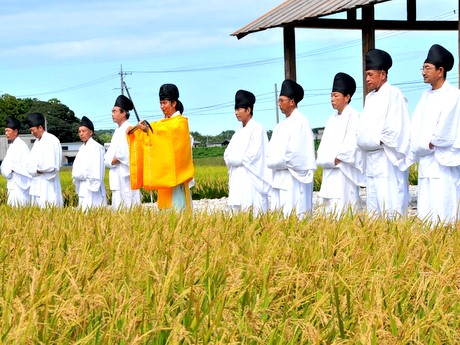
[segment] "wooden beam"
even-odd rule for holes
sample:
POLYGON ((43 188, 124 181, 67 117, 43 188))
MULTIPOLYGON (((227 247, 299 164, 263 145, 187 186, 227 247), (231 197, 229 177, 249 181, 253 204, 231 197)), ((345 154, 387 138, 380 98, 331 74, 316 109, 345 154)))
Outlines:
POLYGON ((363 94, 363 105, 366 96, 369 91, 366 81, 365 60, 365 56, 368 50, 375 48, 375 30, 373 25, 374 21, 375 14, 373 5, 369 5, 362 8, 362 55, 363 94))
POLYGON ((295 29, 293 26, 283 27, 284 50, 285 70, 285 78, 290 80, 296 81, 296 58, 295 35, 295 29))
MULTIPOLYGON (((417 21, 413 22, 393 20, 374 20, 374 30, 385 30, 392 31, 390 30, 411 31, 457 31, 458 27, 458 21, 417 21)), ((363 25, 364 20, 354 20, 348 21, 345 19, 313 19, 295 22, 289 24, 299 28, 337 29, 355 29, 360 30, 363 25)))

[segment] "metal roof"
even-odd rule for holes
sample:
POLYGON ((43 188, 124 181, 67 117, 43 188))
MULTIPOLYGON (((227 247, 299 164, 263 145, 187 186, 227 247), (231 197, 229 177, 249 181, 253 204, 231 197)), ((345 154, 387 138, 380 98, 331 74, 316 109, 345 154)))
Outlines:
POLYGON ((287 25, 291 23, 308 19, 316 18, 362 7, 367 5, 385 2, 391 0, 287 0, 281 4, 257 19, 231 34, 232 35, 241 38, 250 33, 264 30, 269 28, 280 27, 287 25))

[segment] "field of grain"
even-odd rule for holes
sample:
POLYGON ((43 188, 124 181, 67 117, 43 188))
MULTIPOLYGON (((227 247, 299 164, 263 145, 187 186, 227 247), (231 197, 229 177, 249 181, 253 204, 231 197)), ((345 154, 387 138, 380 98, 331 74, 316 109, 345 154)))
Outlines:
MULTIPOLYGON (((2 220, 0 247, 1 286, 0 299, 0 342, 10 344, 192 344, 438 344, 457 343, 460 338, 460 240, 458 225, 429 224, 415 218, 388 220, 372 218, 364 214, 346 214, 335 221, 317 212, 309 219, 284 218, 271 212, 256 218, 247 213, 232 215, 222 212, 169 213, 143 207, 121 212, 99 209, 84 214, 74 207, 40 210, 36 208, 13 209, 1 202, 0 209, 2 220)), ((226 193, 226 168, 219 162, 196 164, 196 188, 201 185, 203 195, 226 193)), ((62 171, 61 178, 68 205, 74 203, 69 171, 62 171)))
POLYGON ((179 343, 227 344, 233 343, 271 344, 327 343, 400 344, 456 343, 460 337, 460 236, 455 226, 429 226, 416 219, 390 221, 373 219, 363 215, 346 215, 336 222, 317 213, 311 220, 282 219, 279 214, 268 213, 259 218, 246 214, 231 216, 224 214, 177 214, 141 208, 117 213, 99 209, 84 215, 74 208, 38 210, 34 208, 12 209, 3 204, 0 209, 2 215, 1 258, 0 335, 2 343, 154 344, 179 343))

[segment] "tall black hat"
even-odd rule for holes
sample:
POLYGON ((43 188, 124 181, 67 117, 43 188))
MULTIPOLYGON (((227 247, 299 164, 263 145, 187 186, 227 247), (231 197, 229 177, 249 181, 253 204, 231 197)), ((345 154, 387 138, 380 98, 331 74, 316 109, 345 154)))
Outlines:
POLYGON ((80 126, 84 126, 88 128, 89 129, 94 132, 94 126, 91 120, 85 116, 83 116, 80 122, 80 126))
POLYGON ((21 125, 20 121, 13 117, 8 117, 7 119, 5 128, 9 128, 14 130, 15 129, 19 131, 21 129, 21 125))
POLYGON ((447 71, 449 71, 453 68, 454 62, 454 58, 452 54, 446 49, 440 45, 434 44, 430 49, 426 58, 425 63, 430 63, 436 66, 437 68, 442 67, 447 71))
POLYGON ((392 59, 390 55, 385 51, 378 49, 370 49, 366 54, 366 62, 365 69, 366 71, 371 70, 383 70, 387 72, 392 66, 392 59))
POLYGON ((45 125, 45 119, 42 113, 31 113, 27 115, 26 121, 30 128, 31 127, 36 127, 40 126, 40 125, 44 127, 45 125))
POLYGON ((341 72, 340 72, 335 75, 332 88, 332 92, 340 92, 345 95, 350 95, 350 97, 352 97, 356 90, 356 83, 354 79, 349 75, 345 73, 341 72))
POLYGON ((256 101, 255 95, 252 93, 248 91, 244 90, 238 90, 235 95, 235 109, 242 108, 246 108, 251 107, 249 108, 253 109, 254 104, 256 101))
POLYGON ((164 84, 160 87, 159 92, 159 97, 160 101, 163 100, 177 101, 179 98, 179 91, 176 85, 172 84, 164 84))
POLYGON ((120 107, 122 109, 127 112, 133 110, 134 108, 133 102, 127 97, 123 95, 119 95, 121 96, 118 96, 115 102, 114 106, 120 107))
POLYGON ((300 102, 303 99, 304 95, 304 91, 302 87, 294 81, 289 79, 287 79, 283 81, 280 93, 280 96, 285 96, 289 98, 294 100, 296 104, 300 102))

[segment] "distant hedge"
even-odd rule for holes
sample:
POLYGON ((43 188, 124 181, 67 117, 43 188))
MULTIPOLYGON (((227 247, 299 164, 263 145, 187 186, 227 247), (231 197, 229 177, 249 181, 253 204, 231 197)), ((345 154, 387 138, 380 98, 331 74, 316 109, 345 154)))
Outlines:
POLYGON ((227 147, 219 146, 217 147, 197 147, 193 148, 193 158, 196 159, 202 158, 219 157, 223 157, 224 152, 226 148, 227 147))

